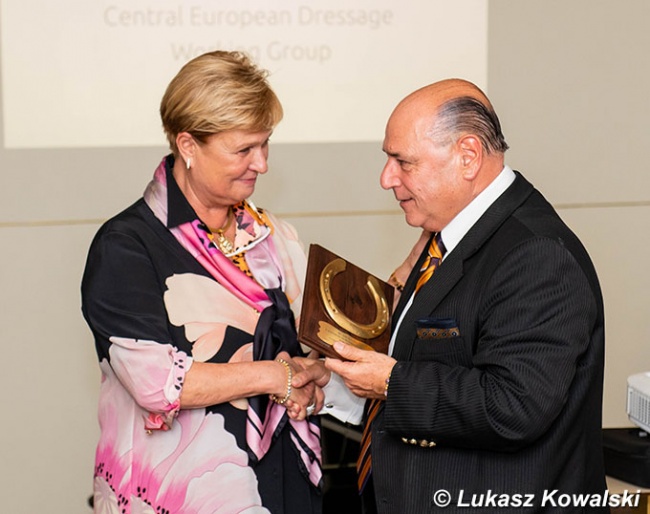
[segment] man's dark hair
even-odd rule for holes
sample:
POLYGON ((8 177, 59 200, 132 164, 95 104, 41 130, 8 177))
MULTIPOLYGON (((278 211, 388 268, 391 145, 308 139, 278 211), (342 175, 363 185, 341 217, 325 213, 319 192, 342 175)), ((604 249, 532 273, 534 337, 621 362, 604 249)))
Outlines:
POLYGON ((498 117, 494 111, 475 98, 467 96, 463 96, 447 101, 439 108, 434 125, 430 133, 433 140, 438 143, 446 143, 466 134, 475 134, 480 140, 483 147, 487 153, 504 153, 509 147, 502 132, 498 117))

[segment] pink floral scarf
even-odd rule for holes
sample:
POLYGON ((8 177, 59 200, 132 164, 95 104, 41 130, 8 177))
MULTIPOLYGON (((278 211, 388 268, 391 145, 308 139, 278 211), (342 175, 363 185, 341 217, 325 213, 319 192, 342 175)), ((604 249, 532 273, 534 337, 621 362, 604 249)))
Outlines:
MULTIPOLYGON (((286 350, 293 356, 301 352, 295 333, 295 324, 285 290, 294 290, 299 287, 292 271, 282 264, 287 261, 279 257, 276 243, 282 246, 282 235, 273 232, 273 227, 265 224, 256 224, 253 241, 246 247, 246 261, 256 280, 245 274, 212 243, 206 232, 208 228, 199 218, 168 229, 177 240, 209 273, 220 284, 239 299, 261 313, 254 337, 253 360, 274 359, 279 351, 286 350)), ((311 420, 299 422, 289 419, 284 407, 270 401, 265 395, 249 399, 246 436, 249 449, 249 457, 253 464, 261 460, 288 422, 292 442, 299 455, 303 473, 316 486, 320 486, 322 478, 320 443, 320 429, 318 423, 311 420)), ((168 201, 166 159, 162 160, 144 194, 144 199, 159 220, 166 226, 168 218, 168 201)))

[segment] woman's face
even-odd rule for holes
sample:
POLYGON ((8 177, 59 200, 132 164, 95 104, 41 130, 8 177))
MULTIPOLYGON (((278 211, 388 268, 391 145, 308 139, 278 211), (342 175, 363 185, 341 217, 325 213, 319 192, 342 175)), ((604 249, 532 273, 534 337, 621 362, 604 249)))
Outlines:
POLYGON ((271 131, 228 130, 208 137, 205 143, 196 142, 195 150, 190 169, 186 171, 186 184, 191 190, 193 195, 207 208, 229 207, 247 198, 254 192, 257 176, 267 172, 268 145, 271 131))

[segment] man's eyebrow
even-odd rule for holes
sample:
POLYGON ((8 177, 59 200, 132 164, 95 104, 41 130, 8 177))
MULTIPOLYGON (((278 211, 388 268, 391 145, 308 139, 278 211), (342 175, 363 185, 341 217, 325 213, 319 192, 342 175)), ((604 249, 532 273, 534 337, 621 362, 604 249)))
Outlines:
POLYGON ((409 157, 398 151, 394 151, 392 152, 385 150, 384 151, 387 156, 402 162, 411 162, 410 158, 409 157))

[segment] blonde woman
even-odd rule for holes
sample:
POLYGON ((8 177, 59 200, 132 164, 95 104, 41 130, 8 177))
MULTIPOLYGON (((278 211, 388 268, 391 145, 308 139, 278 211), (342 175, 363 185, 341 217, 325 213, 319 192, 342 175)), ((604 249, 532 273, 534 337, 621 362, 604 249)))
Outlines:
POLYGON ((300 369, 291 357, 300 355, 295 328, 301 299, 306 256, 293 228, 247 200, 254 191, 258 176, 267 172, 269 137, 282 116, 282 108, 265 75, 242 53, 217 51, 204 54, 187 63, 170 83, 161 102, 161 120, 172 151, 157 168, 141 199, 103 225, 91 245, 82 286, 83 312, 94 336, 102 374, 99 408, 101 435, 97 450, 94 484, 94 511, 104 513, 271 513, 304 514, 321 512, 319 426, 306 416, 323 402, 311 384, 303 388, 291 387, 291 378, 300 369))

